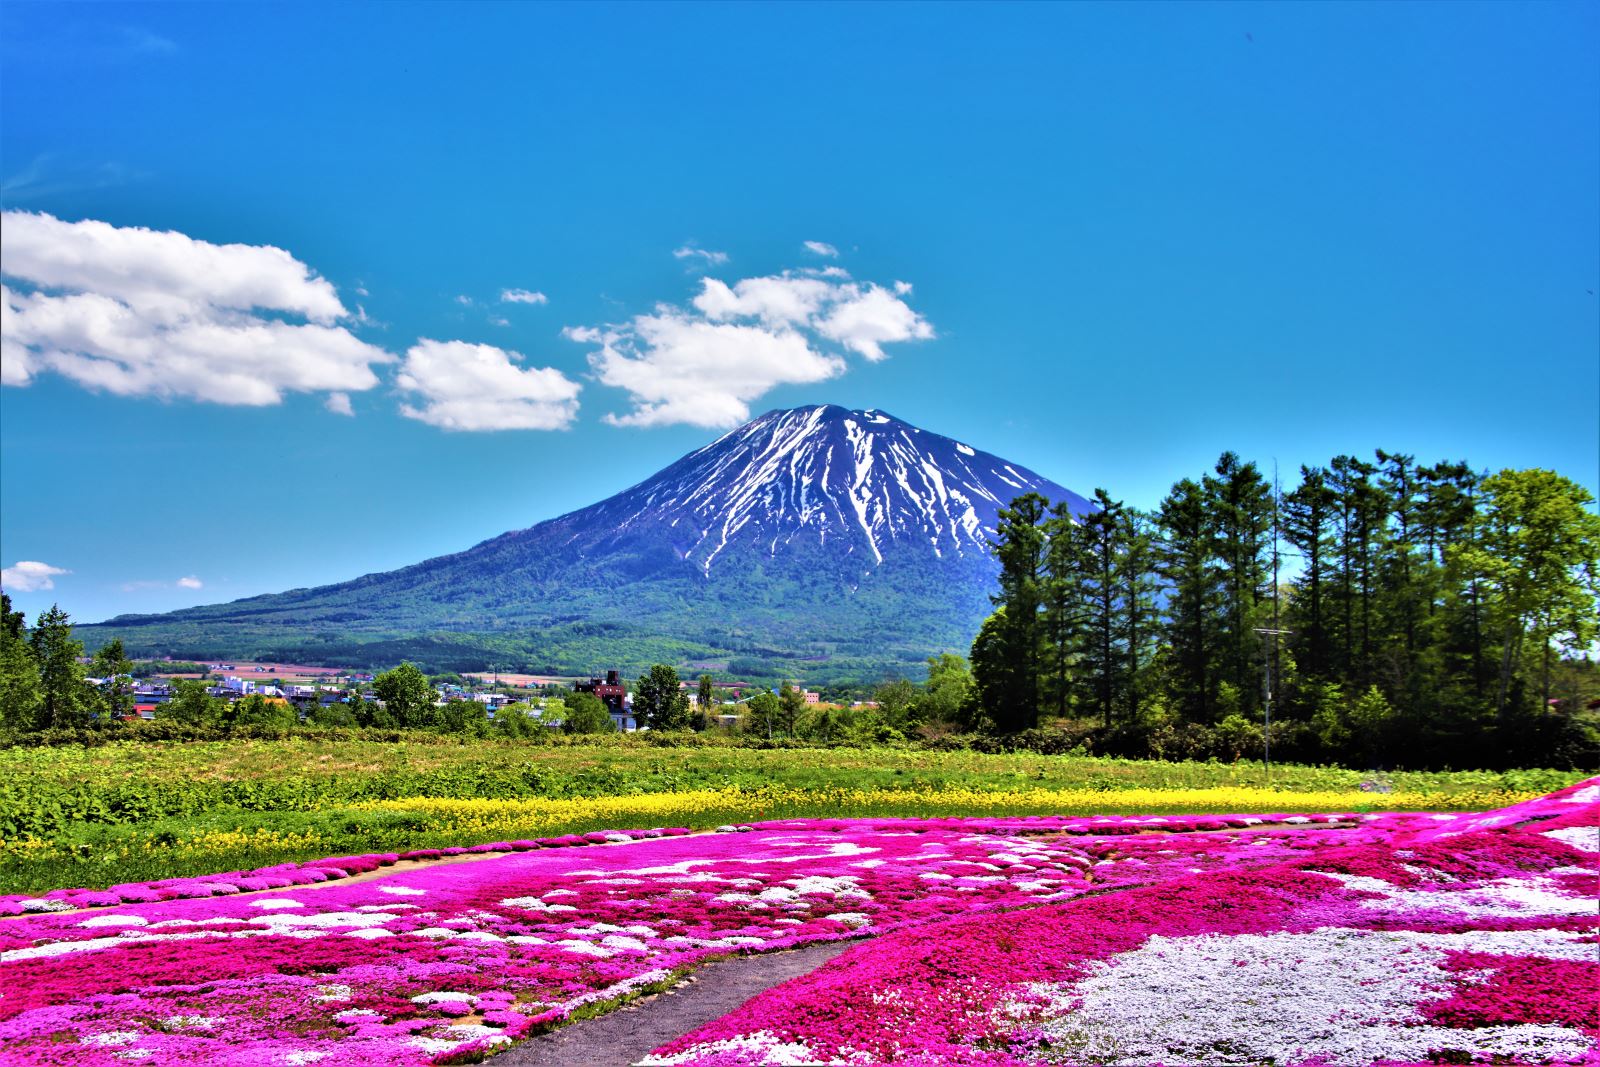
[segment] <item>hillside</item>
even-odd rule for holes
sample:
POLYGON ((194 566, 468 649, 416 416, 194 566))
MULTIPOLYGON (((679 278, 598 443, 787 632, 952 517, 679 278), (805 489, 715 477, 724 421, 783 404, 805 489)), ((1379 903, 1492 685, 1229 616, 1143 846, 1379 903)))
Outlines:
POLYGON ((633 672, 659 659, 685 666, 714 663, 741 673, 800 672, 809 678, 861 676, 912 665, 938 650, 965 649, 987 611, 996 569, 988 547, 999 509, 1027 490, 1085 509, 1084 498, 1016 464, 876 411, 852 411, 831 405, 769 412, 679 460, 644 482, 586 508, 488 540, 462 552, 346 582, 154 615, 124 615, 81 630, 91 644, 117 635, 140 653, 279 658, 373 666, 408 657, 439 667, 519 666, 534 670, 581 671, 609 665, 633 672))

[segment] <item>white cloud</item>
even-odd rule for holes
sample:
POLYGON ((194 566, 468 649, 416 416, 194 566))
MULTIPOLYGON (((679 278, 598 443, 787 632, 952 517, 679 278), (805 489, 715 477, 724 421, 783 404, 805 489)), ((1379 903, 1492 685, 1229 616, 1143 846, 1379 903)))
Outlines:
POLYGON ((198 590, 203 588, 204 583, 197 577, 192 575, 178 579, 176 585, 181 588, 193 590, 198 590))
POLYGON ((345 416, 353 416, 354 412, 348 394, 341 392, 329 393, 326 399, 324 405, 329 412, 345 416))
POLYGON ((285 392, 362 391, 379 384, 371 366, 394 361, 391 355, 358 339, 338 322, 351 318, 331 285, 285 251, 271 246, 216 245, 178 233, 109 225, 92 219, 70 224, 45 214, 7 211, 0 229, 0 271, 21 288, 0 285, 0 383, 26 387, 39 373, 56 372, 85 386, 127 396, 181 397, 232 405, 279 404, 285 392))
POLYGON ((463 294, 456 296, 454 299, 456 303, 462 306, 469 307, 473 305, 474 301, 470 296, 463 294))
POLYGON ((847 370, 846 353, 853 352, 873 361, 885 358, 884 343, 933 338, 932 326, 902 301, 899 295, 877 285, 835 280, 812 270, 738 280, 732 285, 707 277, 688 307, 660 304, 652 313, 603 328, 590 326, 568 327, 563 335, 576 342, 598 346, 588 359, 601 383, 628 391, 634 410, 605 420, 616 425, 652 426, 682 423, 713 428, 734 425, 750 417, 749 403, 779 385, 812 383, 836 377, 847 370))
POLYGON ((728 254, 724 252, 701 249, 690 245, 686 245, 672 251, 673 256, 680 260, 694 260, 697 266, 705 267, 722 265, 728 262, 729 258, 728 254))
POLYGON ((504 317, 498 316, 491 316, 488 321, 492 325, 499 327, 510 327, 510 321, 504 317))
POLYGON ((502 290, 500 297, 501 302, 540 305, 548 304, 548 298, 543 292, 512 288, 502 290))
POLYGON ((414 396, 419 404, 403 403, 401 414, 447 430, 482 431, 517 429, 564 429, 576 418, 580 385, 553 368, 520 368, 521 355, 489 345, 422 339, 408 351, 396 381, 400 389, 414 396))
POLYGON ((813 254, 829 258, 837 258, 839 253, 836 247, 824 242, 807 240, 803 244, 804 249, 813 254))
POLYGON ((0 585, 13 592, 34 592, 54 589, 53 577, 73 573, 69 570, 56 567, 37 561, 19 561, 11 567, 0 569, 0 585))

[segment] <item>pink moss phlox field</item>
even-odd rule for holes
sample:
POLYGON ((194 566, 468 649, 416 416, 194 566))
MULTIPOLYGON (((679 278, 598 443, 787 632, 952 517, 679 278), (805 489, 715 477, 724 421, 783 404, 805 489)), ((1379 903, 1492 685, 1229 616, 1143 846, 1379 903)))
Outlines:
MULTIPOLYGON (((1586 957, 1569 949, 1594 920, 1564 907, 1593 887, 1594 798, 1569 790, 1505 813, 782 821, 694 837, 682 830, 614 832, 320 861, 198 878, 48 894, 26 914, 0 921, 0 1042, 8 1063, 432 1063, 476 1055, 564 1020, 580 1008, 653 988, 708 957, 879 935, 828 965, 661 1051, 665 1060, 705 1064, 805 1062, 1017 1063, 1053 1058, 1116 1062, 1116 1042, 1149 1042, 1150 1027, 1115 1030, 1116 1011, 1095 1009, 1109 1024, 1086 1032, 1077 1021, 1084 1003, 1127 989, 1125 1017, 1174 1001, 1158 976, 1194 972, 1190 988, 1259 982, 1282 969, 1348 967, 1329 937, 1388 938, 1362 949, 1362 959, 1414 953, 1418 969, 1394 983, 1356 968, 1351 973, 1387 992, 1362 1010, 1420 1033, 1501 1034, 1538 1015, 1548 1046, 1566 1055, 1579 1025, 1539 989, 1582 987, 1586 957)), ((1277 1062, 1354 1062, 1331 1038, 1289 1049, 1277 1062)), ((1425 1061, 1431 1046, 1392 1042, 1355 1058, 1425 1061)), ((1194 1062, 1206 1034, 1171 1034, 1153 1031, 1178 1049, 1166 1062, 1194 1062)), ((1327 1029, 1337 1034, 1381 1031, 1366 1016, 1327 1029)))
POLYGON ((1075 839, 1074 845, 1096 856, 1095 886, 1116 891, 978 917, 963 917, 901 929, 854 948, 813 973, 770 990, 733 1013, 655 1051, 648 1064, 722 1067, 762 1064, 1294 1064, 1301 1065, 1483 1063, 1600 1065, 1600 936, 1596 930, 1600 840, 1600 778, 1536 800, 1482 815, 1367 815, 1335 828, 1211 830, 1191 824, 1189 833, 1075 839))

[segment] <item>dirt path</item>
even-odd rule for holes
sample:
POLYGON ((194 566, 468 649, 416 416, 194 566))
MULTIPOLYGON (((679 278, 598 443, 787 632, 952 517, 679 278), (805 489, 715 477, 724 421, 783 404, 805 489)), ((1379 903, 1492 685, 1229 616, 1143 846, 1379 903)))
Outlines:
POLYGON ((492 1067, 631 1067, 658 1046, 731 1012, 756 995, 776 985, 812 971, 860 941, 845 941, 781 952, 738 957, 707 964, 664 993, 640 999, 608 1014, 571 1024, 491 1058, 492 1067))

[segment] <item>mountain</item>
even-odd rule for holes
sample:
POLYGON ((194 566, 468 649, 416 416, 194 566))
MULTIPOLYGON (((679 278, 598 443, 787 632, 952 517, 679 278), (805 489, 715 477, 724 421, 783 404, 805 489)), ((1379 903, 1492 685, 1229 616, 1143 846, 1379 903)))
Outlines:
POLYGON ((492 663, 574 674, 606 665, 636 671, 655 661, 715 665, 737 673, 803 673, 806 678, 873 674, 914 664, 938 650, 965 651, 989 607, 997 569, 988 547, 1001 507, 1030 490, 1082 512, 1084 498, 1016 464, 874 410, 854 411, 830 405, 769 412, 684 457, 652 477, 595 505, 481 543, 463 552, 334 585, 262 596, 159 615, 121 616, 85 631, 88 638, 121 636, 133 651, 190 656, 254 656, 367 665, 412 658, 435 667, 476 668, 492 663))

